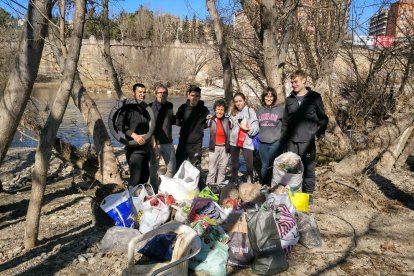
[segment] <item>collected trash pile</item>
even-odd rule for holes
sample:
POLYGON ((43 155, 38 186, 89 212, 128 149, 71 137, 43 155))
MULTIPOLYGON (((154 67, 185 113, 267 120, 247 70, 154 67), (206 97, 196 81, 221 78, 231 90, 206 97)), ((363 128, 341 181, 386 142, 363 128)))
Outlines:
POLYGON ((309 195, 301 192, 303 166, 298 155, 287 152, 274 161, 272 187, 263 187, 259 184, 243 183, 237 186, 233 184, 224 184, 206 187, 200 192, 198 188, 200 172, 186 160, 173 178, 162 176, 158 194, 155 194, 150 184, 139 185, 121 193, 109 195, 100 206, 115 222, 116 226, 109 229, 101 243, 101 250, 129 251, 129 264, 125 272, 142 274, 166 271, 170 273, 187 274, 189 269, 215 275, 226 275, 226 266, 251 267, 254 274, 271 275, 288 270, 287 258, 291 253, 293 248, 298 242, 308 248, 318 247, 322 243, 316 221, 308 212, 309 195), (149 266, 137 265, 134 256, 137 251, 147 258, 159 264, 149 266))

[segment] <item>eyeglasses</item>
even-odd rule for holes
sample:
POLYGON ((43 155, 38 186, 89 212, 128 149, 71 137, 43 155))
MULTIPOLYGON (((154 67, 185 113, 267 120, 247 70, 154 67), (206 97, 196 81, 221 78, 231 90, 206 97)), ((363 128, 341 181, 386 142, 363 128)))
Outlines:
POLYGON ((156 94, 162 94, 166 95, 169 93, 165 91, 161 91, 163 92, 156 92, 156 94))

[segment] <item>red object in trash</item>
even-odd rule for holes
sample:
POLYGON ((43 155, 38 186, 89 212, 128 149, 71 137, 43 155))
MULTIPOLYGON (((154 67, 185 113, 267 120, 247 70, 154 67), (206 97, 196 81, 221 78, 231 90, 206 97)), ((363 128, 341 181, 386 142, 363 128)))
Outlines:
POLYGON ((168 195, 166 199, 165 200, 165 204, 169 206, 175 203, 175 200, 173 196, 172 195, 168 195))

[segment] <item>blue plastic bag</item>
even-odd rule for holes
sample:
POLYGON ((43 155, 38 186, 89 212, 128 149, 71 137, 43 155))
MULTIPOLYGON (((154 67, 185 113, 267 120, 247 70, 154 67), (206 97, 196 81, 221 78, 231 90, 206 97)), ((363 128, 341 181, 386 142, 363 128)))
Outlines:
POLYGON ((172 245, 176 238, 176 234, 173 233, 169 234, 160 234, 155 236, 141 249, 138 252, 152 259, 162 262, 170 261, 172 257, 172 245))
POLYGON ((115 222, 115 225, 118 226, 132 228, 134 227, 134 219, 132 206, 130 196, 128 191, 124 191, 124 192, 112 194, 106 197, 102 202, 100 206, 115 222))
POLYGON ((253 144, 254 148, 255 151, 259 151, 260 142, 258 133, 257 135, 253 136, 252 139, 253 144))

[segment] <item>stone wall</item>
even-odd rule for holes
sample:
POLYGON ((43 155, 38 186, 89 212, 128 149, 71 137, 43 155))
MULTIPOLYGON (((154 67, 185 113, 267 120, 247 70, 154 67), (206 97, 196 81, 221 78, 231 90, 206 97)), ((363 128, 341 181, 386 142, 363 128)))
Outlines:
MULTIPOLYGON (((144 83, 151 77, 151 70, 155 71, 154 76, 157 71, 165 69, 163 75, 171 74, 171 79, 179 77, 190 81, 194 81, 193 74, 195 67, 203 62, 203 58, 209 60, 196 76, 195 81, 202 83, 209 77, 216 77, 211 75, 217 73, 220 64, 218 55, 210 45, 184 44, 178 43, 162 47, 154 46, 145 46, 111 41, 111 54, 116 68, 123 78, 126 85, 136 81, 141 81, 141 78, 145 78, 144 83), (149 75, 145 74, 149 71, 149 75)), ((79 70, 83 81, 86 87, 96 89, 102 88, 107 89, 112 87, 109 74, 103 55, 103 41, 92 38, 83 40, 79 64, 79 70)), ((52 54, 51 48, 46 43, 38 75, 40 80, 47 81, 60 78, 59 68, 52 54)), ((166 81, 153 79, 153 81, 166 81)))

